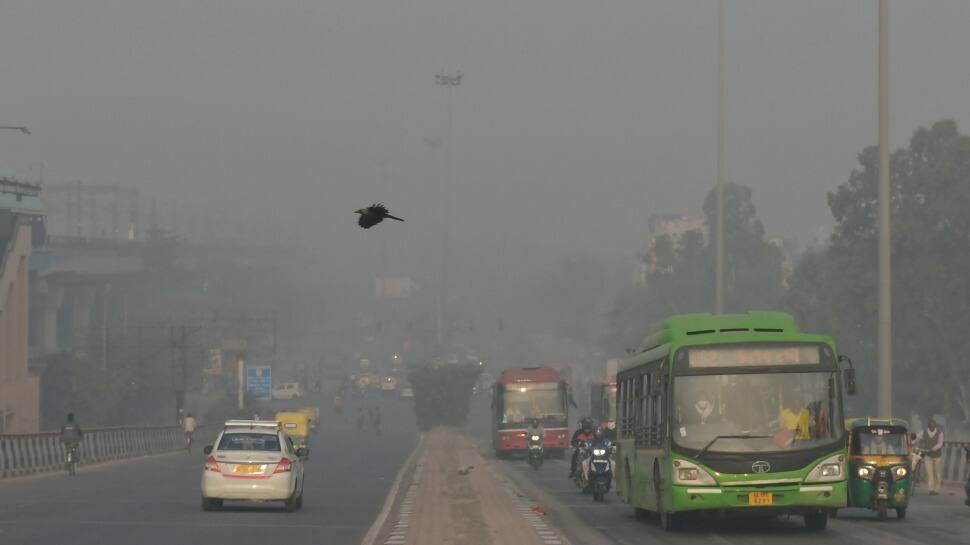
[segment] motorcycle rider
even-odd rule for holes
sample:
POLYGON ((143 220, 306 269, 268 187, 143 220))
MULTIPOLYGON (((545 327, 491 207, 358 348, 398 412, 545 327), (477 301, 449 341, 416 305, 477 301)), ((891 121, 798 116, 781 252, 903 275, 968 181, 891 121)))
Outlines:
POLYGON ((540 438, 540 442, 544 440, 544 429, 539 419, 535 418, 530 418, 526 432, 527 443, 533 435, 538 435, 540 438))
POLYGON ((83 438, 83 433, 81 428, 75 419, 74 413, 68 413, 66 417, 66 423, 61 427, 60 434, 60 439, 65 445, 66 450, 78 449, 80 443, 83 438))
POLYGON ((593 438, 594 432, 594 427, 592 419, 588 417, 584 417, 581 421, 579 429, 575 431, 571 439, 571 445, 574 449, 571 460, 571 466, 569 478, 574 478, 576 475, 576 469, 579 452, 579 446, 593 438))

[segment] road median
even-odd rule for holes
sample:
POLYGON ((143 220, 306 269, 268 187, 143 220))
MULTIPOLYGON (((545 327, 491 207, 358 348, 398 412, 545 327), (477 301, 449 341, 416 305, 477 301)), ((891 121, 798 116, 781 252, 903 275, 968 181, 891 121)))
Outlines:
POLYGON ((416 459, 412 477, 401 491, 403 495, 395 513, 385 524, 374 543, 393 545, 443 544, 456 545, 565 545, 565 540, 544 520, 540 509, 535 509, 530 499, 518 493, 489 466, 489 462, 480 455, 474 442, 461 429, 437 428, 427 434, 422 448, 416 459))

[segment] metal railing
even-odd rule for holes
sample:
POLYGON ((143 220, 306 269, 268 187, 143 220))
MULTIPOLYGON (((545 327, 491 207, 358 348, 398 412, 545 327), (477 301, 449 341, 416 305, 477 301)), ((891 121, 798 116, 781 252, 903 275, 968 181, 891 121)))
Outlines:
MULTIPOLYGON (((180 426, 166 427, 126 427, 85 430, 80 446, 80 464, 85 465, 180 450, 185 448, 184 434, 180 426)), ((66 457, 65 444, 61 441, 59 432, 13 435, 0 435, 0 478, 14 477, 37 473, 64 470, 66 457)))
POLYGON ((965 448, 970 448, 970 442, 945 442, 943 452, 943 473, 942 477, 943 481, 956 481, 963 482, 967 480, 970 469, 970 465, 967 461, 967 456, 965 448))

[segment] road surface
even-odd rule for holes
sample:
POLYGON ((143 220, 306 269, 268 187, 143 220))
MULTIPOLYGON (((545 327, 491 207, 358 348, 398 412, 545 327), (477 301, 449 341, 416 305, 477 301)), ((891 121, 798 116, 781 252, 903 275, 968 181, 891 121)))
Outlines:
POLYGON ((295 514, 282 511, 282 504, 228 504, 224 512, 202 513, 200 505, 201 448, 215 437, 197 437, 197 445, 191 453, 177 453, 84 468, 74 479, 61 474, 0 481, 0 543, 42 545, 132 545, 256 544, 283 543, 290 545, 315 544, 358 545, 378 513, 401 465, 413 450, 418 438, 410 401, 368 396, 367 405, 382 407, 383 432, 379 437, 371 428, 357 432, 355 400, 348 400, 348 421, 334 416, 329 399, 294 403, 295 407, 318 403, 321 409, 321 423, 317 434, 311 438, 311 455, 307 462, 304 508, 295 514), (320 431, 331 434, 332 439, 322 440, 320 431))

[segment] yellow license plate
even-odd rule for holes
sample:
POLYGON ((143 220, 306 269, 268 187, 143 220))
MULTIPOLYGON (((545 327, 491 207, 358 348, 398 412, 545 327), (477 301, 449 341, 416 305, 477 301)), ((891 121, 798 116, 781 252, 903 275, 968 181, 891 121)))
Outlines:
POLYGON ((263 473, 263 465, 245 464, 239 464, 234 467, 233 472, 239 474, 256 474, 263 473))
POLYGON ((757 505, 761 506, 773 504, 773 494, 769 492, 750 492, 748 496, 749 505, 757 505))

